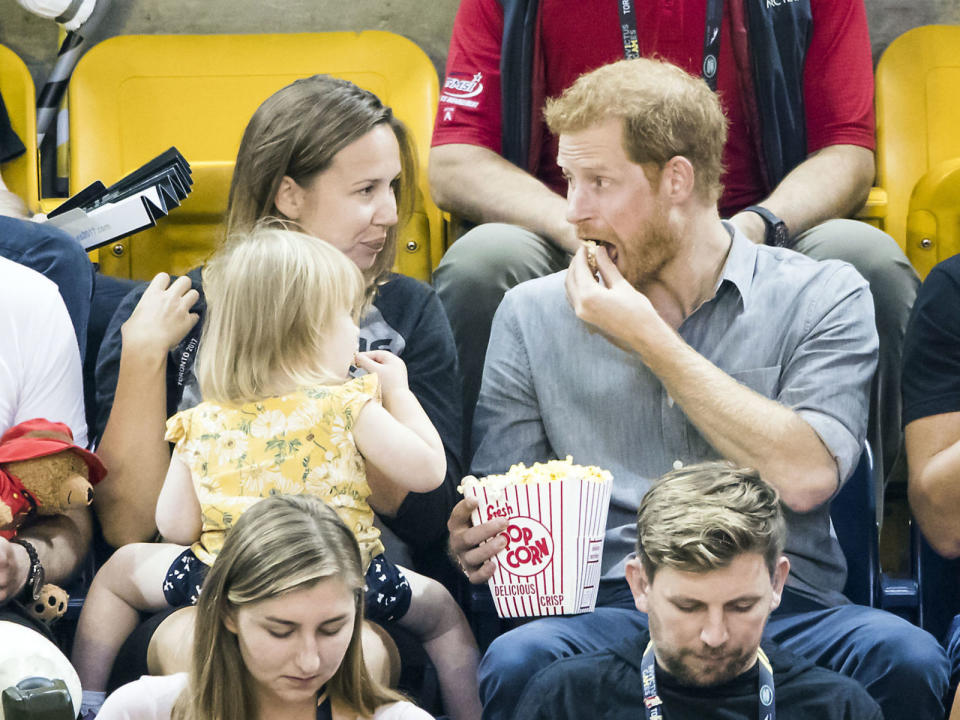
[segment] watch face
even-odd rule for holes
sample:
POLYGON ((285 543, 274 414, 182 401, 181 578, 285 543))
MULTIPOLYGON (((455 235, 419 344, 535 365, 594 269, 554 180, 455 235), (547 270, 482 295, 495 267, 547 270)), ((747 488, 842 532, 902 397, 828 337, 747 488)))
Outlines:
POLYGON ((785 224, 782 221, 775 224, 772 229, 773 233, 773 245, 780 247, 787 247, 789 243, 789 235, 785 224))

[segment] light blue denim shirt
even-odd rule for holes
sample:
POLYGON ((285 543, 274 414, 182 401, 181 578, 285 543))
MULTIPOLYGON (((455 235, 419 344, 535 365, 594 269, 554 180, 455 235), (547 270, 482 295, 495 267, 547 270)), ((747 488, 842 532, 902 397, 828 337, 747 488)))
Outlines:
MULTIPOLYGON (((604 578, 620 578, 636 541, 635 512, 651 481, 681 463, 685 465, 719 457, 636 354, 619 349, 576 318, 565 296, 565 271, 519 285, 507 293, 494 318, 473 429, 476 450, 471 469, 478 476, 504 471, 515 462, 529 463, 571 455, 576 463, 597 465, 612 471, 614 481, 603 556, 604 578)), ((834 457, 843 480, 853 472, 863 446, 868 416, 868 388, 876 366, 878 341, 869 286, 852 267, 839 261, 816 262, 790 250, 755 245, 736 231, 715 296, 685 320, 678 333, 693 348, 740 383, 794 410, 816 431, 834 457)), ((792 564, 788 586, 825 606, 842 603, 846 566, 830 522, 828 503, 806 514, 787 511, 787 554, 792 564)))

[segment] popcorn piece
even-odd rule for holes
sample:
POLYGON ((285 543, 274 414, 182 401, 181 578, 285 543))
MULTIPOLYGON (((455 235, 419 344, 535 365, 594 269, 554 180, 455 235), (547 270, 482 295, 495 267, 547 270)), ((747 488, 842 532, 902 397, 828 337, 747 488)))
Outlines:
POLYGON ((457 490, 463 495, 465 488, 481 487, 490 492, 496 492, 510 486, 569 480, 582 480, 592 482, 612 482, 612 476, 609 471, 593 466, 574 465, 572 458, 569 454, 564 460, 551 460, 547 462, 538 462, 528 469, 523 462, 512 465, 506 474, 495 474, 479 479, 473 476, 464 477, 457 490))
POLYGON ((586 259, 590 270, 593 275, 596 276, 598 272, 597 257, 597 250, 598 246, 596 242, 591 240, 586 240, 582 242, 586 249, 586 259))

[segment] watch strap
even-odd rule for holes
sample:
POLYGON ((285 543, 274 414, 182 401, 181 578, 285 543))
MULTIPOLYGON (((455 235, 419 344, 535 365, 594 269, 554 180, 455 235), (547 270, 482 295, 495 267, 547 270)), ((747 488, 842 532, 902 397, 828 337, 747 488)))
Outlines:
POLYGON ((790 236, 784 221, 768 209, 759 205, 752 205, 745 208, 743 211, 756 213, 764 221, 765 227, 765 234, 764 243, 768 245, 791 248, 790 236))

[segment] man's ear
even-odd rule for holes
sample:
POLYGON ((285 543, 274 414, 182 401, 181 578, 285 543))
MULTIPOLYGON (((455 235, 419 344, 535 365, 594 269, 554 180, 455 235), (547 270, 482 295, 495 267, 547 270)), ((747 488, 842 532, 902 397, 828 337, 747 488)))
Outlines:
POLYGON ((781 555, 777 562, 772 578, 773 594, 771 602, 771 611, 775 610, 780 605, 785 584, 787 578, 789 573, 790 565, 789 559, 781 555))
POLYGON ((672 204, 680 204, 686 201, 694 192, 695 180, 695 173, 692 164, 686 157, 678 155, 668 159, 661 172, 660 179, 660 190, 664 198, 669 199, 672 204))
POLYGON ((625 568, 626 579, 633 595, 635 604, 638 610, 647 613, 649 605, 648 603, 650 588, 650 582, 642 563, 638 557, 636 556, 627 561, 625 568))
POLYGON ((304 189, 295 181, 290 177, 285 175, 281 180, 274 200, 274 204, 279 212, 285 217, 294 221, 299 220, 301 214, 303 203, 304 189))

